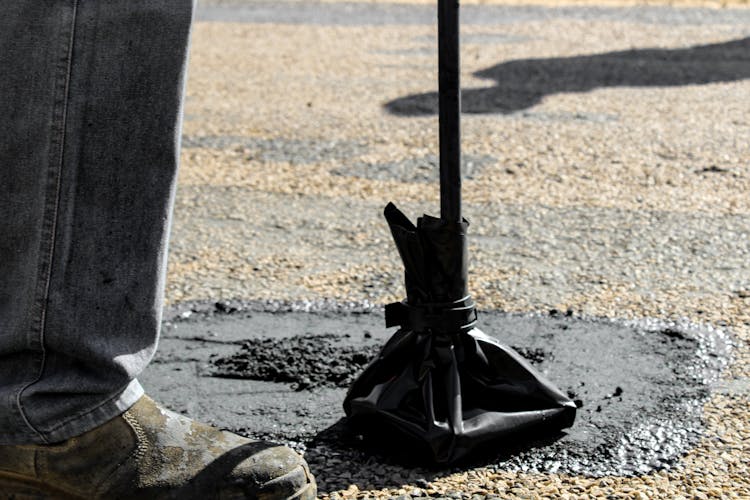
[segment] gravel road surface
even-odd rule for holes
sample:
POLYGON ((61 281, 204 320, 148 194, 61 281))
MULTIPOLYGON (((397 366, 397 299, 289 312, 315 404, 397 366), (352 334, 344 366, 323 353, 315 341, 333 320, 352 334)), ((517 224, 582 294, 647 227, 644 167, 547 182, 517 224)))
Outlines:
MULTIPOLYGON (((481 308, 521 314, 571 310, 591 318, 653 318, 721 328, 732 334, 733 358, 702 408, 703 432, 694 445, 668 470, 632 475, 516 471, 484 465, 419 477, 394 468, 374 466, 355 477, 340 475, 342 457, 319 455, 311 457, 325 497, 577 498, 750 498, 750 490, 750 198, 750 50, 750 10, 739 8, 679 8, 652 6, 493 6, 465 5, 462 50, 464 88, 479 98, 463 119, 463 145, 469 173, 464 185, 471 246, 471 289, 481 308)), ((166 292, 168 303, 178 309, 190 301, 325 301, 380 305, 402 297, 401 267, 380 211, 392 199, 411 216, 437 211, 437 121, 429 102, 437 87, 433 5, 354 2, 200 2, 189 69, 183 150, 166 292)))

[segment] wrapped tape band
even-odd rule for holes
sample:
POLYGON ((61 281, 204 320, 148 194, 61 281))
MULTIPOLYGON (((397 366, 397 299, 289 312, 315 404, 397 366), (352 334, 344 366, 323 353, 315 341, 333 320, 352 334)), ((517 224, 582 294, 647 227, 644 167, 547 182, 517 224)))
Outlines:
POLYGON ((447 303, 428 303, 412 305, 405 301, 388 304, 385 308, 386 327, 399 326, 403 328, 421 332, 431 331, 435 333, 453 334, 473 328, 477 322, 477 314, 474 301, 468 296, 458 301, 447 303))

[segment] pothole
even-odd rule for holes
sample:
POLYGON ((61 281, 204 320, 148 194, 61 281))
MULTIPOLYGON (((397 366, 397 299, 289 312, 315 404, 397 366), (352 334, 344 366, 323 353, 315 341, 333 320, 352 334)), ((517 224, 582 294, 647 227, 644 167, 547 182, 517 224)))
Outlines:
MULTIPOLYGON (((632 320, 598 319, 558 313, 521 315, 490 311, 479 314, 480 329, 513 347, 535 364, 536 368, 581 404, 575 425, 557 440, 513 449, 499 449, 495 456, 482 458, 483 465, 502 470, 580 474, 592 476, 643 474, 655 470, 672 468, 698 440, 703 432, 702 407, 729 358, 730 342, 727 332, 710 326, 650 319, 632 320)), ((354 471, 373 461, 388 462, 388 456, 373 457, 355 445, 344 431, 342 406, 346 388, 393 332, 382 327, 382 311, 369 305, 236 303, 231 305, 187 304, 168 313, 159 355, 141 379, 149 392, 189 415, 251 436, 274 439, 307 449, 307 457, 313 461, 334 453, 354 471)))

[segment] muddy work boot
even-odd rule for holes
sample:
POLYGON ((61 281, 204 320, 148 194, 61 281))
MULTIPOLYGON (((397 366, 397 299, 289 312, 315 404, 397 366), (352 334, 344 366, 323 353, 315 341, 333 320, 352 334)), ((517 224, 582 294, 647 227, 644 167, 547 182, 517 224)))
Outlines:
POLYGON ((128 411, 91 431, 58 444, 0 446, 0 498, 47 499, 243 499, 248 498, 271 499, 314 499, 316 494, 315 482, 304 460, 290 448, 263 442, 253 441, 194 421, 162 408, 145 395, 128 411))

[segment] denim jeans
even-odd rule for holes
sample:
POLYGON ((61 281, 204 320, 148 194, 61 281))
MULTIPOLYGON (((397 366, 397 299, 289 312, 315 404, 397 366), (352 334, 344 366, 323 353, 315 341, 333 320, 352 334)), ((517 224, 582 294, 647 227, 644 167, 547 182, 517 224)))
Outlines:
POLYGON ((167 243, 177 167, 186 58, 194 0, 0 0, 0 444, 52 443, 86 432, 123 412, 144 393, 136 378, 155 353, 160 323, 167 243))

